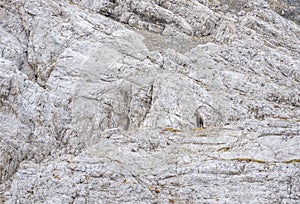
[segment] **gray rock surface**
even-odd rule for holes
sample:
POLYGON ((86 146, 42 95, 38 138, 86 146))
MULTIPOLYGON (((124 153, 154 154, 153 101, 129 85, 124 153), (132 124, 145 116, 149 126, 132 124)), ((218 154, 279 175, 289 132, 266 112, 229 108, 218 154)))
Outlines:
POLYGON ((1 0, 0 8, 0 202, 11 203, 300 203, 300 27, 296 23, 298 18, 282 15, 278 1, 250 0, 144 0, 60 0, 1 0), (205 119, 205 128, 197 128, 195 112, 198 107, 205 119))
POLYGON ((268 0, 270 3, 270 7, 284 17, 294 21, 295 22, 300 25, 300 1, 296 0, 268 0))

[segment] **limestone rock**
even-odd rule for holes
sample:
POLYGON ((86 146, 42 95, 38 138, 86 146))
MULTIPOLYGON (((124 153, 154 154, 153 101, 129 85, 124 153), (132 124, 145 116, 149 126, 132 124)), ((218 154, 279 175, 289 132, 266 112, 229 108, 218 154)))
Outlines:
POLYGON ((300 150, 300 28, 297 22, 297 12, 290 7, 284 8, 286 4, 298 8, 297 1, 231 0, 165 0, 113 0, 57 0, 2 0, 0 7, 0 201, 7 203, 220 203, 297 203, 300 199, 299 171, 300 150), (198 128, 194 113, 198 107, 205 119, 205 128, 198 128))

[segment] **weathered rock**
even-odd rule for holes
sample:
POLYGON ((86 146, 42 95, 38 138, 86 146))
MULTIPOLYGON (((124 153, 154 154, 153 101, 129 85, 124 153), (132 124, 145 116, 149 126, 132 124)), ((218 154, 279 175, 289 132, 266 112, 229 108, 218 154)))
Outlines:
MULTIPOLYGON (((120 203, 180 203, 193 202, 222 203, 297 203, 300 199, 299 170, 300 150, 300 26, 282 17, 275 1, 261 1, 208 0, 142 1, 130 0, 102 1, 5 0, 0 3, 0 131, 0 202, 13 203, 97 203, 115 202, 120 203), (205 128, 197 128, 195 113, 197 107, 205 117, 205 128)), ((285 17, 297 21, 296 17, 281 14, 285 17)))
POLYGON ((270 4, 270 7, 281 15, 288 19, 292 20, 298 24, 300 24, 300 2, 296 0, 269 0, 270 4))

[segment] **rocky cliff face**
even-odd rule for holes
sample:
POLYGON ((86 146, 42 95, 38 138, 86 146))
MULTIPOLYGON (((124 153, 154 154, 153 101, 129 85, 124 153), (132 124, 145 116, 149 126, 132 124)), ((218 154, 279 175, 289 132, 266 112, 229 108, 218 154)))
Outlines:
POLYGON ((288 20, 279 8, 287 1, 227 0, 103 0, 99 1, 89 0, 13 0, 1 0, 0 5, 0 107, 0 199, 7 203, 232 203, 297 203, 300 199, 300 31, 296 14, 288 20), (205 128, 197 128, 196 108, 205 118, 205 128))

